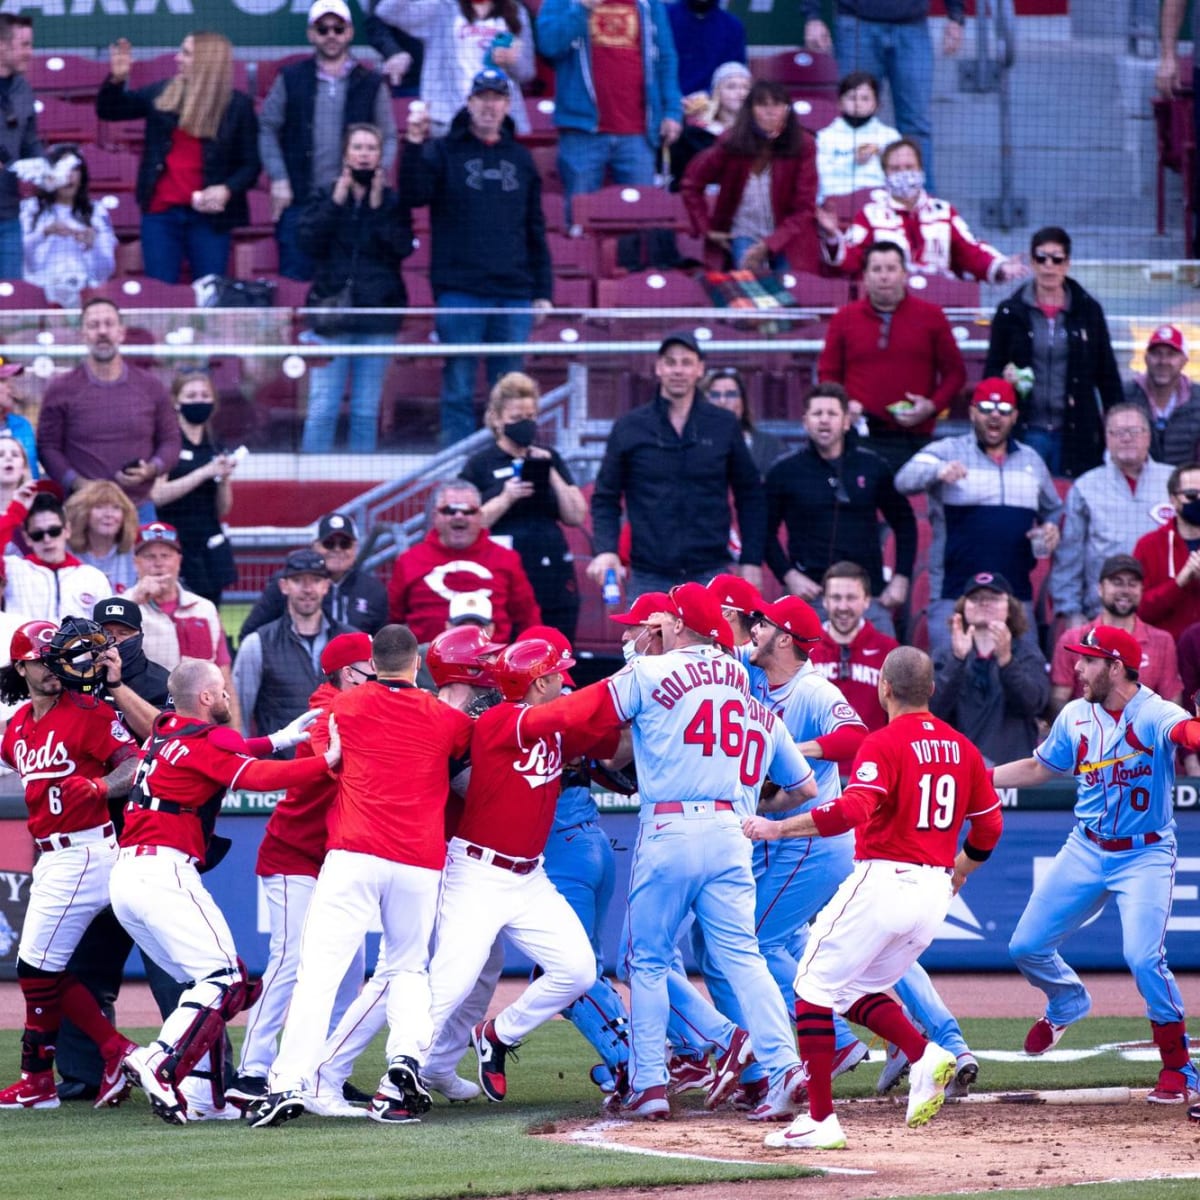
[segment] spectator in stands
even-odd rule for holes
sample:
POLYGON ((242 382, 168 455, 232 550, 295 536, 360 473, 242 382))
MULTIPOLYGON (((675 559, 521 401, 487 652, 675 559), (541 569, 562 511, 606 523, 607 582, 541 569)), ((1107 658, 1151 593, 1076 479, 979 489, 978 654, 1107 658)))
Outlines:
POLYGON ((381 0, 376 9, 379 18, 422 40, 430 67, 422 72, 420 96, 426 105, 434 138, 447 135, 478 72, 487 69, 499 71, 505 78, 511 116, 518 135, 529 134, 530 126, 520 86, 536 76, 534 37, 527 10, 521 0, 381 0))
POLYGON ((715 145, 692 159, 679 187, 695 233, 706 239, 706 259, 715 270, 728 266, 760 272, 789 266, 794 270, 816 272, 820 265, 815 209, 817 185, 815 146, 812 137, 802 127, 782 84, 761 80, 754 83, 729 132, 718 139, 715 145), (719 188, 710 216, 706 189, 712 183, 719 188))
POLYGON ((1150 455, 1159 462, 1176 465, 1195 459, 1200 441, 1200 385, 1192 381, 1184 372, 1189 359, 1183 332, 1173 325, 1159 326, 1151 335, 1145 353, 1145 373, 1135 373, 1125 388, 1125 399, 1145 408, 1151 421, 1150 455))
POLYGON ((1103 309, 1091 295, 1069 276, 1071 240, 1065 229, 1050 226, 1035 231, 1030 242, 1034 276, 1000 305, 992 321, 984 373, 1019 381, 1018 371, 1032 371, 1032 387, 1022 387, 1020 437, 1040 454, 1055 475, 1078 476, 1100 464, 1103 451, 1103 411, 1122 400, 1122 387, 1103 309))
MULTIPOLYGON (((24 445, 8 431, 0 429, 0 513, 6 512, 18 491, 33 482, 24 445)), ((19 528, 19 519, 15 525, 10 524, 9 538, 18 538, 19 542, 0 548, 0 552, 7 553, 14 552, 27 553, 28 546, 19 528)), ((31 490, 28 494, 31 500, 34 494, 31 490)))
POLYGON ((744 440, 760 476, 765 477, 772 466, 789 452, 781 439, 757 428, 751 415, 743 378, 737 368, 725 367, 709 370, 700 384, 700 390, 709 402, 731 412, 737 419, 742 431, 744 440))
MULTIPOLYGON (((33 21, 31 16, 0 12, 0 94, 4 97, 3 112, 4 120, 0 122, 0 162, 6 166, 14 161, 42 155, 42 146, 37 130, 37 121, 33 91, 24 76, 33 59, 33 21)), ((0 170, 0 278, 12 280, 22 278, 23 249, 19 205, 18 178, 11 170, 0 170)))
POLYGON ((424 58, 424 46, 421 40, 380 19, 375 13, 381 0, 369 0, 364 9, 369 11, 363 25, 363 33, 369 45, 378 52, 381 59, 380 69, 388 81, 392 96, 418 96, 424 58))
POLYGON ((573 642, 579 606, 573 559, 560 526, 582 527, 588 516, 588 506, 568 467, 555 449, 536 445, 539 392, 536 381, 521 372, 504 375, 493 387, 484 420, 496 440, 493 445, 474 454, 463 467, 460 476, 477 487, 483 500, 481 511, 483 526, 496 536, 509 538, 513 549, 519 554, 546 624, 554 626, 573 642))
POLYGON ((817 162, 819 181, 819 198, 848 195, 860 189, 884 186, 885 181, 881 158, 882 149, 899 140, 901 134, 878 118, 879 81, 867 71, 853 71, 842 78, 838 84, 839 116, 817 133, 817 162))
POLYGON ((1099 583, 1101 566, 1110 555, 1129 553, 1139 538, 1159 527, 1158 513, 1172 468, 1149 459, 1151 435, 1147 410, 1131 403, 1120 403, 1105 413, 1106 462, 1081 476, 1068 491, 1062 536, 1048 580, 1055 613, 1072 626, 1095 617, 1100 609, 1099 583))
MULTIPOLYGON (((402 202, 413 207, 428 205, 432 232, 431 284, 440 312, 435 324, 441 344, 524 343, 537 319, 552 306, 552 267, 545 231, 540 178, 530 152, 514 139, 507 76, 491 67, 476 74, 465 106, 454 119, 449 135, 428 141, 429 112, 409 112, 400 180, 402 202), (504 310, 489 314, 448 311, 465 309, 504 310)), ((474 387, 478 363, 474 355, 450 355, 444 362, 441 401, 441 441, 450 446, 475 432, 474 387)), ((489 388, 504 374, 522 369, 521 355, 497 354, 486 357, 489 388)))
MULTIPOLYGON (((312 549, 322 556, 331 583, 322 606, 333 623, 344 625, 373 635, 386 623, 388 602, 385 587, 374 574, 358 563, 360 542, 357 524, 349 513, 335 511, 320 518, 312 549)), ((286 605, 279 584, 282 572, 277 572, 269 581, 241 627, 239 636, 242 640, 251 632, 283 614, 286 605)))
POLYGON ((1188 627, 1200 620, 1200 463, 1192 462, 1174 468, 1168 480, 1166 489, 1176 517, 1138 539, 1132 553, 1143 566, 1144 594, 1137 614, 1148 623, 1166 630, 1178 639, 1188 627))
POLYGON ((587 574, 600 587, 610 569, 622 580, 627 573, 617 552, 622 506, 632 534, 631 573, 626 590, 628 602, 647 591, 665 591, 686 580, 704 583, 728 569, 732 493, 742 546, 737 574, 761 588, 766 498, 761 480, 733 415, 705 401, 698 388, 705 371, 703 353, 691 331, 670 332, 659 345, 655 370, 659 388, 654 399, 619 418, 612 426, 592 497, 594 555, 587 574))
POLYGON ((833 563, 848 561, 860 563, 869 580, 869 617, 889 637, 895 633, 893 614, 907 599, 917 547, 916 521, 909 501, 897 492, 887 462, 858 440, 850 425, 848 393, 837 383, 817 384, 806 397, 803 421, 808 443, 776 464, 767 475, 767 563, 789 593, 800 596, 820 611, 824 575, 833 563), (881 521, 892 528, 896 541, 896 566, 890 580, 885 580, 879 532, 881 521), (785 526, 786 554, 777 534, 781 523, 785 526))
MULTIPOLYGON (((403 309, 408 302, 400 265, 413 249, 410 215, 393 190, 386 186, 380 130, 369 124, 351 124, 345 131, 342 169, 331 189, 310 196, 297 231, 298 243, 314 263, 314 278, 307 302, 310 307, 403 309)), ((373 453, 377 448, 380 404, 390 356, 384 353, 360 356, 335 355, 328 364, 311 369, 308 407, 300 448, 303 453, 329 453, 333 448, 341 403, 349 382, 349 421, 348 448, 351 453, 373 453)), ((322 315, 322 324, 307 335, 314 342, 384 347, 394 344, 401 321, 396 313, 338 315, 336 311, 322 315)))
MULTIPOLYGON (((285 613, 257 629, 242 640, 232 669, 246 733, 268 732, 284 726, 308 710, 310 697, 322 680, 321 655, 329 641, 340 634, 354 632, 348 627, 330 621, 323 610, 323 600, 329 589, 329 579, 322 556, 306 547, 288 553, 278 584, 285 599, 285 613)), ((292 751, 278 757, 292 757, 292 751)))
MULTIPOLYGON (((11 381, 24 372, 24 364, 7 362, 0 356, 0 437, 12 438, 20 445, 25 455, 25 468, 30 478, 38 479, 36 436, 33 427, 27 418, 13 411, 14 405, 20 401, 14 391, 11 381)), ((0 512, 5 502, 0 496, 0 512)))
POLYGON ((601 189, 609 172, 615 184, 652 185, 660 146, 669 146, 681 135, 682 107, 676 51, 665 4, 660 0, 543 0, 536 19, 537 48, 556 68, 555 122, 560 132, 558 166, 565 191, 569 221, 571 196, 601 189))
POLYGON ((1037 637, 1031 583, 1036 547, 1042 558, 1054 552, 1060 541, 1058 522, 1063 508, 1050 473, 1036 451, 1013 438, 1018 411, 1012 387, 1003 379, 985 379, 975 388, 970 413, 972 433, 936 440, 920 451, 896 474, 895 485, 902 494, 928 493, 933 536, 929 554, 930 596, 927 625, 931 654, 936 662, 950 642, 949 616, 970 579, 989 571, 1012 582, 1004 588, 1027 606, 1027 636, 1037 637))
POLYGON ((949 644, 933 655, 935 687, 930 710, 969 738, 978 748, 989 765, 1029 756, 1038 740, 1037 719, 1048 703, 1050 692, 1046 661, 1035 639, 1024 636, 1028 630, 1028 615, 1006 579, 997 572, 980 572, 967 581, 950 619, 949 644))
POLYGON ((427 514, 428 531, 423 540, 397 557, 388 587, 390 621, 407 624, 420 644, 429 641, 447 626, 450 599, 458 592, 485 593, 492 606, 496 640, 505 643, 529 626, 541 623, 541 613, 518 554, 493 540, 483 526, 480 493, 475 486, 463 480, 450 480, 437 485, 431 494, 427 514))
MULTIPOLYGON (((1163 0, 1160 17, 1160 56, 1156 74, 1156 82, 1159 92, 1169 99, 1190 88, 1192 93, 1193 115, 1193 129, 1200 129, 1200 4, 1191 4, 1192 17, 1190 37, 1193 47, 1192 68, 1189 79, 1184 80, 1181 76, 1177 47, 1181 25, 1188 7, 1188 0, 1163 0)), ((1193 151, 1190 155, 1193 173, 1192 186, 1194 196, 1200 196, 1200 156, 1193 151)), ((1194 228, 1192 251, 1193 257, 1200 257, 1200 222, 1194 228)))
POLYGON ((880 703, 878 693, 879 675, 883 660, 899 643, 878 629, 866 616, 873 599, 870 574, 855 562, 843 561, 831 564, 823 578, 821 599, 826 615, 823 640, 809 647, 809 658, 815 669, 836 685, 870 730, 881 729, 887 722, 887 716, 880 703))
MULTIPOLYGON (((1176 649, 1178 666, 1183 688, 1181 703, 1187 708, 1191 709, 1195 707, 1195 698, 1200 689, 1200 623, 1188 627, 1178 641, 1176 649)), ((1200 775, 1200 757, 1188 770, 1187 774, 1193 776, 1200 775)))
MULTIPOLYGON (((934 65, 932 44, 928 28, 929 0, 837 0, 836 39, 820 18, 821 0, 801 0, 800 14, 805 23, 804 46, 813 53, 828 53, 836 46, 839 67, 843 75, 855 70, 868 71, 878 79, 888 79, 897 124, 902 134, 916 139, 928 168, 930 187, 933 179, 932 110, 934 65)), ((948 58, 957 54, 962 42, 965 7, 963 0, 947 0, 941 53, 948 58)))
POLYGON ((180 574, 190 590, 219 607, 223 589, 236 581, 237 571, 232 549, 221 524, 233 505, 232 477, 238 467, 239 458, 216 447, 209 423, 216 409, 216 392, 207 368, 189 367, 178 370, 171 386, 171 396, 178 418, 183 443, 179 459, 169 474, 156 478, 151 494, 159 519, 177 528, 183 559, 180 574))
POLYGON ((719 66, 714 73, 710 85, 711 93, 698 92, 683 98, 685 120, 680 137, 669 147, 671 181, 670 190, 678 192, 687 166, 696 155, 713 145, 717 137, 731 128, 749 92, 753 80, 748 67, 742 62, 727 62, 719 66))
POLYGON ((114 481, 98 480, 86 483, 72 494, 66 502, 65 512, 70 533, 68 541, 71 550, 79 559, 101 571, 110 584, 109 593, 124 592, 137 582, 132 550, 137 537, 139 524, 137 511, 122 489, 114 481))
POLYGON ((947 410, 966 382, 966 371, 960 351, 942 309, 909 294, 903 249, 891 242, 875 242, 865 250, 863 280, 866 296, 841 308, 833 316, 817 366, 819 381, 840 383, 862 406, 870 433, 870 448, 880 454, 895 471, 931 437, 936 416, 947 410))
POLYGON ((21 203, 20 215, 24 246, 24 279, 42 288, 49 302, 65 308, 79 307, 82 288, 103 285, 114 273, 116 240, 107 211, 90 199, 86 158, 81 148, 68 142, 50 147, 45 158, 50 167, 43 185, 21 203))
POLYGON ((37 432, 38 454, 49 476, 70 492, 91 479, 114 479, 132 500, 144 522, 154 517, 154 507, 149 497, 155 477, 174 468, 182 446, 179 425, 165 388, 151 372, 126 362, 120 354, 126 331, 118 307, 108 299, 92 298, 82 307, 81 324, 87 355, 77 368, 54 381, 48 388, 40 410, 37 432))
POLYGON ((275 222, 281 275, 305 281, 313 279, 314 259, 299 243, 299 223, 313 193, 328 194, 343 170, 346 131, 353 124, 372 124, 381 132, 383 173, 389 177, 396 163, 397 135, 389 90, 380 73, 354 60, 349 51, 355 32, 346 0, 314 0, 307 14, 307 38, 315 53, 310 57, 284 66, 276 76, 259 113, 258 150, 271 183, 272 218, 275 222))
MULTIPOLYGON (((1123 629, 1135 636, 1142 649, 1142 662, 1138 681, 1169 701, 1180 702, 1183 687, 1177 662, 1175 640, 1168 632, 1145 623, 1136 613, 1143 597, 1144 570, 1141 563, 1129 553, 1116 553, 1104 559, 1099 569, 1099 607, 1096 613, 1076 624, 1069 623, 1056 640, 1051 663, 1051 705, 1048 718, 1053 719, 1067 702, 1082 695, 1082 685, 1074 669, 1078 658, 1066 648, 1077 643, 1095 623, 1123 629)), ((1179 649, 1182 656, 1183 639, 1179 649)))
POLYGON ((920 151, 915 142, 905 138, 885 146, 881 156, 885 191, 873 194, 843 234, 835 211, 823 208, 816 211, 823 234, 823 247, 827 261, 847 275, 857 275, 863 266, 865 248, 882 240, 903 247, 910 271, 923 274, 946 275, 997 282, 1023 278, 1029 271, 1017 258, 1008 258, 989 244, 978 241, 952 205, 926 192, 920 151))
POLYGON ((747 59, 746 30, 741 20, 723 8, 718 0, 676 0, 666 6, 678 62, 678 81, 681 94, 688 96, 706 88, 715 71, 723 64, 732 62, 745 63, 747 59))
POLYGON ((110 47, 110 73, 96 99, 100 119, 117 121, 145 118, 145 146, 138 172, 136 196, 142 210, 141 237, 146 274, 168 283, 177 283, 185 260, 194 279, 227 273, 232 231, 250 219, 246 194, 254 185, 261 169, 257 146, 258 128, 251 97, 233 88, 233 58, 230 40, 217 33, 194 33, 184 38, 176 58, 177 75, 134 91, 126 86, 132 63, 132 47, 124 37, 110 47))

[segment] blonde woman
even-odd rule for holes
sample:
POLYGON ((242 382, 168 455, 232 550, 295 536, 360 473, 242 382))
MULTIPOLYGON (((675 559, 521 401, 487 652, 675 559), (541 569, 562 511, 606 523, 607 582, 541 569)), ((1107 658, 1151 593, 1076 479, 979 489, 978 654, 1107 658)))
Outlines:
POLYGON ((124 591, 135 584, 137 577, 132 553, 139 526, 137 510, 121 488, 113 481, 99 480, 86 483, 72 494, 65 503, 65 511, 70 534, 68 540, 69 548, 81 562, 94 566, 108 578, 114 593, 124 591))
POLYGON ((171 79, 132 91, 126 86, 132 63, 132 46, 123 38, 110 46, 110 74, 97 96, 97 113, 104 120, 146 119, 145 147, 138 173, 136 194, 142 213, 141 239, 146 274, 169 283, 178 283, 184 260, 189 264, 192 278, 226 274, 232 230, 249 219, 246 195, 261 171, 257 145, 257 120, 250 97, 232 87, 233 61, 230 41, 220 34, 197 32, 184 38, 176 58, 177 74, 171 79))

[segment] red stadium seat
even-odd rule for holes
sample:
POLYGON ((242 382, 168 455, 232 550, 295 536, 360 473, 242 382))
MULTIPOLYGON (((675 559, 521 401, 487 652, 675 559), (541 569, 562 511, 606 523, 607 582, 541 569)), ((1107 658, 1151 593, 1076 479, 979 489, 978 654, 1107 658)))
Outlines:
POLYGON ((41 288, 21 280, 0 280, 0 309, 8 310, 23 309, 44 309, 59 306, 50 304, 41 288))
POLYGON ((127 87, 136 90, 172 78, 177 72, 176 51, 168 51, 146 59, 135 59, 132 63, 127 87))
POLYGON ((115 232, 119 238, 137 237, 140 233, 141 211, 132 192, 121 191, 107 193, 97 197, 99 202, 105 207, 115 232))
POLYGON ((597 242, 589 237, 581 237, 573 238, 560 233, 548 233, 547 239, 556 278, 562 278, 576 276, 594 278, 597 272, 597 242))
POLYGON ((825 198, 824 206, 833 210, 837 214, 841 228, 846 229, 857 214, 872 198, 874 192, 881 189, 871 188, 861 188, 845 195, 829 196, 825 198))
POLYGON ((594 235, 615 234, 653 228, 689 229, 690 225, 680 196, 655 187, 624 185, 612 185, 593 193, 577 195, 571 200, 574 221, 594 235))
POLYGON ((38 133, 44 143, 64 142, 95 143, 98 138, 98 122, 93 106, 82 104, 77 104, 52 96, 36 99, 34 104, 37 115, 38 133))
POLYGON ((840 112, 839 104, 836 97, 811 94, 793 99, 792 106, 798 117, 801 125, 815 136, 819 132, 839 116, 840 112))
POLYGON ((86 148, 85 155, 88 171, 90 192, 94 195, 108 191, 131 191, 135 190, 139 156, 127 150, 107 149, 98 145, 86 148))
POLYGON ((754 78, 781 83, 793 93, 804 91, 836 91, 839 78, 839 71, 836 59, 829 54, 813 54, 802 49, 783 51, 772 55, 751 57, 749 65, 754 78))
POLYGON ((108 76, 108 62, 72 54, 55 54, 42 56, 36 56, 25 73, 25 77, 36 95, 40 97, 54 97, 62 99, 86 99, 93 102, 100 86, 108 76))
POLYGON ((234 232, 235 239, 242 241, 254 239, 269 235, 273 236, 275 229, 275 223, 272 219, 271 208, 271 198, 268 192, 252 188, 247 194, 247 200, 249 211, 249 220, 247 224, 238 227, 234 232))
POLYGON ((591 308, 594 303, 592 279, 580 277, 557 277, 554 282, 554 302, 559 307, 575 309, 591 308))
POLYGON ((911 293, 918 298, 938 305, 944 308, 978 308, 980 303, 980 284, 975 281, 969 281, 941 275, 927 275, 914 273, 909 279, 908 286, 911 293))
POLYGON ((555 103, 553 99, 544 96, 539 98, 527 100, 526 108, 531 128, 529 133, 521 135, 520 140, 530 145, 537 144, 556 144, 558 139, 558 130, 554 122, 555 103))
POLYGON ((142 254, 140 238, 125 242, 118 242, 115 252, 115 275, 119 278, 141 276, 144 272, 144 262, 142 254))
POLYGON ((278 243, 272 235, 234 242, 231 258, 234 278, 246 279, 275 274, 279 271, 278 243))
POLYGON ((144 277, 140 279, 112 280, 98 287, 84 289, 81 298, 85 301, 96 298, 109 299, 124 308, 195 308, 195 296, 191 286, 184 284, 170 284, 144 277))

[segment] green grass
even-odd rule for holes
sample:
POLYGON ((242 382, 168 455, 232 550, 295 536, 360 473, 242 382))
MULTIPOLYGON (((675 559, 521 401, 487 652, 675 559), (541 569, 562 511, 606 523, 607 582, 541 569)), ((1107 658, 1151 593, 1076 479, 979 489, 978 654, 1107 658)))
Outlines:
POLYGON ((243 602, 239 603, 223 603, 219 611, 223 628, 235 644, 241 627, 252 607, 250 603, 243 602))
MULTIPOLYGON (((229 1122, 172 1128, 153 1118, 140 1094, 115 1111, 93 1112, 89 1105, 71 1104, 50 1112, 0 1114, 0 1138, 9 1194, 24 1200, 85 1196, 90 1200, 201 1198, 205 1200, 329 1200, 342 1197, 429 1200, 465 1196, 519 1195, 610 1187, 683 1187, 750 1178, 799 1178, 807 1172, 792 1166, 723 1165, 684 1159, 650 1158, 564 1144, 528 1134, 560 1122, 598 1116, 598 1094, 586 1076, 595 1054, 565 1022, 555 1021, 533 1035, 510 1072, 510 1099, 503 1104, 439 1105, 419 1126, 385 1128, 368 1121, 321 1120, 308 1116, 276 1130, 251 1131, 229 1122)), ((1152 1062, 1126 1062, 1115 1049, 1064 1065, 1036 1060, 998 1062, 986 1057, 988 1049, 1019 1049, 1029 1021, 1024 1019, 964 1021, 964 1031, 981 1058, 980 1088, 999 1090, 1152 1084, 1158 1070, 1152 1062)), ((1195 1180, 1069 1188, 1072 1200, 1173 1200, 1198 1194, 1195 1180)), ((1131 1019, 1090 1019, 1072 1028, 1059 1046, 1063 1051, 1147 1039, 1147 1023, 1131 1019)), ((872 1062, 837 1082, 838 1096, 871 1095, 883 1056, 873 1050, 872 1062)), ((383 1056, 382 1040, 364 1056, 354 1082, 372 1089, 383 1056)), ((0 1041, 0 1066, 5 1080, 16 1077, 18 1034, 10 1030, 0 1041)), ((1068 1188, 1039 1191, 1037 1200, 1066 1199, 1068 1188)), ((992 1191, 989 1196, 1028 1196, 1029 1192, 992 1191)), ((1164 1168, 1179 1165, 1167 1155, 1164 1168)))

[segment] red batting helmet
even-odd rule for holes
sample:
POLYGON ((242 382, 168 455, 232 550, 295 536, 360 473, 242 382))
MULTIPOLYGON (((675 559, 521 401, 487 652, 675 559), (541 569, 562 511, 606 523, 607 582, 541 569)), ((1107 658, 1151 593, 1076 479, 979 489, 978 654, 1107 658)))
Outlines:
POLYGON ((495 672, 498 684, 506 700, 515 701, 523 700, 530 686, 537 678, 566 672, 576 663, 569 653, 559 649, 545 638, 524 638, 505 648, 496 661, 495 672))
POLYGON ((494 674, 486 657, 498 649, 487 637, 479 626, 469 624, 454 627, 440 633, 430 642, 426 655, 426 665, 435 683, 439 688, 452 683, 462 683, 481 688, 492 688, 497 686, 494 674))
POLYGON ((46 620, 34 620, 23 624, 15 630, 10 643, 10 657, 12 662, 41 660, 49 652, 51 642, 59 628, 54 622, 46 620))

